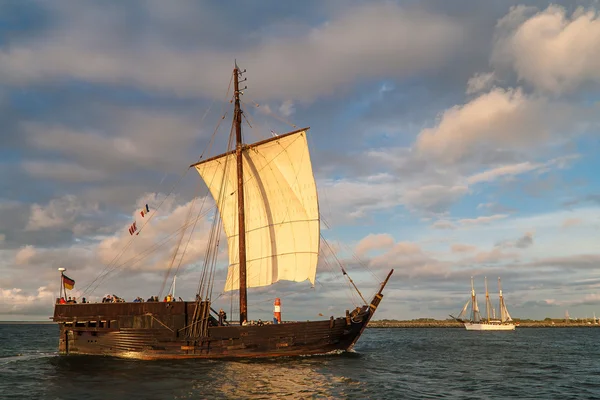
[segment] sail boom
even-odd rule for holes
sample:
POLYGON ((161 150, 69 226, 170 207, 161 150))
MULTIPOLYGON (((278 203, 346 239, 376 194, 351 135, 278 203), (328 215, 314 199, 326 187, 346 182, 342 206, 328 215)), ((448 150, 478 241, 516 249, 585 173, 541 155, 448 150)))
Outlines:
MULTIPOLYGON (((279 140, 288 136, 304 131, 308 131, 311 127, 308 127, 300 129, 270 138, 257 142, 249 144, 243 144, 243 150, 251 149, 251 148, 265 144, 275 140, 279 140)), ((227 152, 217 155, 190 165, 188 168, 192 168, 200 165, 206 163, 216 160, 220 158, 235 154, 237 150, 232 150, 227 152)))

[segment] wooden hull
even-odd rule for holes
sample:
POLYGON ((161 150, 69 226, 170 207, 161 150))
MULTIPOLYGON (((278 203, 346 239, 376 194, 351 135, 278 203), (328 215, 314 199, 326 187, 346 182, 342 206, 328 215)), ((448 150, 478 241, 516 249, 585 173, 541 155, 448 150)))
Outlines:
POLYGON ((256 326, 214 327, 209 328, 209 336, 201 340, 190 340, 174 337, 170 331, 158 329, 122 329, 104 332, 70 328, 61 324, 61 332, 59 348, 60 354, 106 355, 149 360, 155 359, 192 358, 243 358, 289 356, 321 354, 337 351, 345 351, 350 349, 360 334, 363 324, 356 324, 346 327, 344 319, 336 319, 332 328, 329 321, 300 322, 275 325, 256 326))
POLYGON ((78 304, 56 305, 54 319, 60 326, 59 353, 63 355, 100 355, 151 360, 162 359, 211 358, 249 358, 308 355, 350 350, 357 341, 376 309, 366 306, 356 309, 345 317, 319 321, 295 322, 274 324, 239 326, 209 326, 204 334, 193 337, 189 335, 190 317, 197 302, 175 302, 171 303, 146 303, 78 304))

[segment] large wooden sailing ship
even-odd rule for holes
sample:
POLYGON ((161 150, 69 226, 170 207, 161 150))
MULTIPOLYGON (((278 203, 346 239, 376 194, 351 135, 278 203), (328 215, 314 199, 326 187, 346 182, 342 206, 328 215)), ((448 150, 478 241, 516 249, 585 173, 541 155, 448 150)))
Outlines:
MULTIPOLYGON (((393 271, 389 273, 372 299, 342 316, 316 321, 275 323, 247 325, 248 317, 247 288, 270 285, 281 280, 301 282, 307 280, 314 284, 320 245, 320 219, 317 194, 306 138, 308 128, 277 136, 249 145, 242 143, 242 115, 239 83, 242 72, 236 65, 233 71, 234 93, 233 131, 235 135, 235 149, 192 165, 199 173, 208 187, 219 210, 215 225, 220 221, 228 240, 229 266, 225 291, 239 291, 239 322, 231 324, 219 320, 211 306, 213 270, 209 271, 206 263, 196 301, 56 304, 53 319, 60 327, 59 353, 64 354, 106 355, 144 359, 267 357, 319 354, 353 348, 383 298, 382 292, 393 271)), ((214 254, 205 259, 215 259, 214 254)))
POLYGON ((487 284, 487 278, 484 278, 485 286, 486 315, 482 316, 479 308, 473 282, 473 277, 471 277, 471 298, 465 304, 458 317, 451 317, 464 324, 466 330, 475 331, 498 331, 515 330, 515 325, 508 311, 505 303, 501 285, 501 281, 498 277, 499 299, 499 318, 497 318, 494 307, 490 299, 487 284), (466 314, 470 304, 471 308, 470 318, 467 319, 466 314))

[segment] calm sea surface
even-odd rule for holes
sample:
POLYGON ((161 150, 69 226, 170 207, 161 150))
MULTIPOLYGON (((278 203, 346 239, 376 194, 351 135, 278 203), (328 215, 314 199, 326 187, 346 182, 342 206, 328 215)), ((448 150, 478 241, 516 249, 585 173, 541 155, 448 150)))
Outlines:
POLYGON ((334 355, 248 361, 136 361, 102 357, 77 356, 61 357, 56 354, 58 329, 55 325, 0 325, 0 399, 66 399, 89 400, 139 399, 310 398, 397 399, 446 398, 471 399, 585 399, 600 398, 600 328, 521 328, 514 332, 469 332, 459 329, 367 329, 353 353, 334 355))

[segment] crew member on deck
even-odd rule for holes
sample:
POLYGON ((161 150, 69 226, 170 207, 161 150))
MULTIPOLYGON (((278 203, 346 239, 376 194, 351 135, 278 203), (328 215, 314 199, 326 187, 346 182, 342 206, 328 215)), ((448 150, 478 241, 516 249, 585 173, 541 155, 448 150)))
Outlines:
POLYGON ((226 318, 226 314, 225 311, 221 308, 219 311, 219 326, 223 326, 225 323, 226 318))

